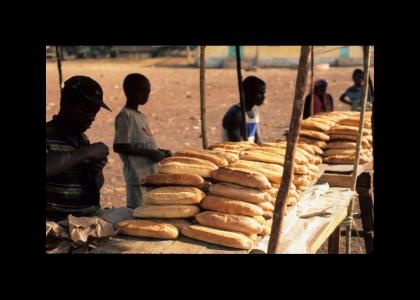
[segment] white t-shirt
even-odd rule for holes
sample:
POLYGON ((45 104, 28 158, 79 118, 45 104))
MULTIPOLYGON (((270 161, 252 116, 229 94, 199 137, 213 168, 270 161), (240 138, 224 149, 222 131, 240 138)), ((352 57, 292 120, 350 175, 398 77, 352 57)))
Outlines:
MULTIPOLYGON (((124 107, 116 117, 115 122, 115 132, 114 143, 123 143, 137 145, 142 148, 157 150, 157 147, 151 131, 148 125, 147 117, 142 113, 132 109, 124 107)), ((157 174, 157 163, 156 163, 148 157, 119 154, 120 157, 124 165, 124 177, 127 185, 140 185, 141 179, 147 176, 157 174)))

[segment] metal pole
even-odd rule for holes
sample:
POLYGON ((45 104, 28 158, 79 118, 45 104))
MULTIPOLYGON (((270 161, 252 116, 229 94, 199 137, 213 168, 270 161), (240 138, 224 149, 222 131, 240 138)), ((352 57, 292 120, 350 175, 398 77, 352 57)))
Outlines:
POLYGON ((280 253, 280 238, 282 233, 283 223, 283 217, 285 213, 286 204, 293 174, 294 172, 294 161, 298 139, 300 131, 303 109, 303 101, 306 83, 307 83, 308 67, 309 46, 302 46, 301 49, 299 65, 296 82, 296 87, 289 133, 287 137, 286 155, 285 160, 283 174, 279 191, 276 200, 271 233, 268 248, 268 254, 276 254, 280 253))
POLYGON ((243 140, 246 141, 248 140, 247 137, 246 114, 245 109, 245 97, 243 88, 243 84, 241 70, 241 61, 240 50, 240 46, 236 46, 236 54, 237 70, 237 74, 239 91, 241 108, 242 122, 243 132, 242 130, 243 136, 243 140))
POLYGON ((207 149, 208 147, 207 135, 206 128, 206 118, 205 120, 206 112, 205 91, 205 46, 200 46, 200 103, 201 125, 201 129, 202 143, 203 149, 207 149))
MULTIPOLYGON (((353 169, 352 178, 352 184, 351 188, 353 192, 356 190, 357 177, 359 162, 361 146, 363 134, 364 122, 364 118, 366 107, 368 92, 369 83, 368 81, 369 77, 370 55, 370 46, 364 46, 364 84, 363 89, 361 110, 360 115, 359 128, 356 147, 355 158, 353 169)), ((351 250, 351 232, 352 224, 353 223, 349 222, 346 227, 346 254, 350 254, 351 250)), ((354 198, 352 198, 349 206, 348 213, 347 217, 352 221, 353 211, 354 198)))

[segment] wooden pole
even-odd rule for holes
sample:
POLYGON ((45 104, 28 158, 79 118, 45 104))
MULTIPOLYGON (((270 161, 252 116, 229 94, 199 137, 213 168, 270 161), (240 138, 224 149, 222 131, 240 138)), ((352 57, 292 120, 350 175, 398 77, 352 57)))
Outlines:
POLYGON ((63 83, 62 76, 61 58, 61 52, 59 47, 57 44, 56 49, 56 55, 58 71, 59 79, 60 95, 62 94, 63 83))
POLYGON ((254 67, 256 68, 258 67, 259 53, 259 46, 256 46, 256 52, 254 60, 254 67))
MULTIPOLYGON (((364 84, 363 88, 361 110, 360 115, 359 128, 356 147, 355 158, 353 169, 352 178, 352 191, 356 191, 357 176, 357 172, 359 164, 361 145, 363 134, 364 122, 364 118, 366 107, 368 92, 369 83, 368 81, 369 77, 370 55, 370 46, 364 46, 364 84)), ((346 254, 350 254, 351 250, 351 229, 352 225, 350 221, 346 227, 346 254)), ((349 206, 348 213, 348 218, 352 219, 353 214, 353 210, 354 198, 352 199, 349 206)))
POLYGON ((311 90, 310 107, 310 115, 313 116, 314 98, 314 46, 311 46, 311 90))
POLYGON ((205 46, 200 46, 200 103, 201 123, 201 127, 202 145, 203 149, 207 149, 208 147, 207 135, 206 128, 206 112, 205 91, 205 46))
POLYGON ((283 217, 285 213, 286 204, 291 183, 292 176, 294 172, 294 161, 296 150, 296 146, 299 136, 303 111, 303 101, 305 89, 307 82, 309 46, 302 46, 301 49, 299 64, 297 75, 294 102, 289 132, 287 139, 286 153, 283 174, 279 191, 276 200, 271 233, 268 248, 268 254, 280 253, 280 241, 283 225, 283 217))
POLYGON ((241 108, 242 122, 243 132, 242 130, 243 136, 243 140, 246 141, 248 140, 247 137, 246 114, 245 109, 245 97, 244 93, 242 77, 241 70, 241 61, 240 50, 240 46, 236 46, 236 54, 237 72, 238 84, 240 99, 241 108))

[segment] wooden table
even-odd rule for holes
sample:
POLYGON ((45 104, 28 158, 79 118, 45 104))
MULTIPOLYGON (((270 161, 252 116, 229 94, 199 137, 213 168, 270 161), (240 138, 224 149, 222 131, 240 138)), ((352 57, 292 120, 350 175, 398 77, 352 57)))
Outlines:
MULTIPOLYGON (((300 208, 304 207, 306 203, 314 202, 314 198, 309 197, 304 193, 305 198, 289 210, 285 219, 284 234, 281 241, 282 253, 315 253, 320 246, 324 243, 346 216, 347 210, 352 194, 349 189, 341 188, 331 188, 329 192, 319 197, 320 201, 327 199, 334 199, 334 204, 332 209, 332 214, 328 217, 317 216, 304 219, 296 217, 300 208)), ((252 251, 240 250, 211 244, 192 239, 182 236, 176 240, 161 240, 146 238, 137 238, 133 237, 119 236, 119 237, 99 242, 98 248, 89 253, 140 254, 250 254, 266 253, 268 241, 268 236, 262 239, 257 240, 255 247, 252 251)))
MULTIPOLYGON (((360 233, 364 236, 366 252, 370 254, 373 250, 374 213, 374 197, 373 182, 374 164, 372 160, 366 164, 358 166, 357 173, 357 178, 356 191, 358 195, 358 199, 361 213, 360 216, 362 221, 363 231, 360 233)), ((323 176, 319 179, 318 183, 327 183, 333 187, 351 187, 352 180, 353 164, 331 164, 326 166, 323 176)), ((340 231, 335 232, 335 238, 339 239, 340 231)))

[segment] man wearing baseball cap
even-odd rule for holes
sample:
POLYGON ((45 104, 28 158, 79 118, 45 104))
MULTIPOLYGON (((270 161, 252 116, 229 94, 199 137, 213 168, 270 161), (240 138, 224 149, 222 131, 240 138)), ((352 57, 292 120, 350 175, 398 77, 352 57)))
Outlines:
POLYGON ((101 86, 92 78, 84 76, 74 76, 67 80, 62 91, 59 113, 50 121, 46 123, 46 199, 47 219, 57 221, 67 218, 68 214, 76 216, 89 216, 95 213, 100 207, 100 190, 104 182, 102 170, 106 163, 109 152, 108 147, 101 142, 91 144, 84 133, 93 123, 97 114, 101 107, 110 110, 103 100, 103 92, 101 86))

